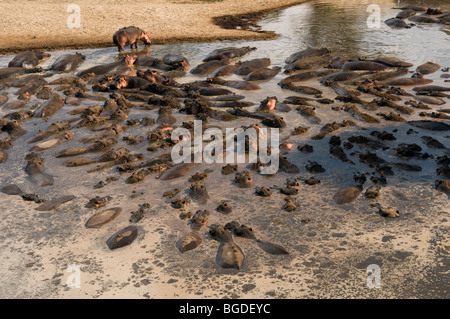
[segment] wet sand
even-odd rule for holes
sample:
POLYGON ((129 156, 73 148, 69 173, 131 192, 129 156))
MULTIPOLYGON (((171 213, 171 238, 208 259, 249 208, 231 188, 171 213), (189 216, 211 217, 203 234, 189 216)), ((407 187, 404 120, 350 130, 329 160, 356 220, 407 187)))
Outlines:
POLYGON ((154 44, 185 42, 249 39, 262 39, 273 38, 274 32, 255 32, 247 30, 224 29, 215 22, 214 18, 227 15, 238 15, 249 14, 253 17, 284 7, 305 2, 304 0, 252 0, 243 2, 236 0, 215 1, 211 0, 177 0, 173 1, 159 0, 149 2, 144 0, 130 1, 118 1, 110 0, 99 3, 87 0, 82 0, 74 2, 80 6, 81 28, 68 28, 67 21, 72 12, 67 13, 68 3, 62 3, 56 0, 42 1, 25 1, 1 0, 2 18, 0 25, 0 53, 10 53, 30 49, 53 50, 65 48, 78 49, 82 48, 112 46, 112 36, 115 31, 125 26, 134 25, 148 31, 154 44))

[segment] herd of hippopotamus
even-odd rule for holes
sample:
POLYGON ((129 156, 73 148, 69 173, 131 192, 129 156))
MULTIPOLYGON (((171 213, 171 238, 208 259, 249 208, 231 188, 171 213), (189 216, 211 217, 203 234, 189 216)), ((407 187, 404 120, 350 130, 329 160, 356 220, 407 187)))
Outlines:
POLYGON ((416 24, 414 23, 427 24, 443 24, 450 25, 450 12, 443 12, 439 9, 422 7, 422 6, 409 5, 399 8, 397 8, 402 10, 395 16, 397 17, 390 18, 385 21, 385 24, 393 28, 410 28, 416 24), (412 22, 413 23, 408 24, 405 20, 412 22))
MULTIPOLYGON (((27 163, 24 169, 33 183, 43 187, 54 184, 55 180, 45 169, 46 151, 76 138, 74 131, 83 129, 91 133, 78 140, 81 146, 62 149, 55 155, 65 167, 91 166, 88 173, 111 169, 121 174, 131 174, 124 183, 133 184, 142 182, 153 173, 162 181, 183 178, 198 164, 188 163, 174 165, 169 151, 178 141, 171 140, 171 133, 177 126, 176 111, 203 121, 204 131, 210 118, 229 125, 235 119, 244 117, 256 122, 250 125, 258 129, 262 126, 277 128, 287 134, 280 146, 279 173, 298 174, 301 170, 287 159, 314 151, 314 144, 329 135, 358 123, 405 122, 410 126, 409 134, 418 129, 428 132, 449 132, 450 109, 432 111, 433 107, 446 104, 450 87, 435 85, 426 76, 441 70, 443 78, 448 78, 448 69, 432 61, 420 65, 409 75, 412 64, 393 57, 380 56, 375 58, 350 60, 332 56, 328 48, 308 48, 294 53, 285 59, 284 75, 278 85, 292 95, 279 102, 276 96, 265 97, 253 112, 245 109, 255 104, 245 100, 244 92, 261 90, 260 84, 277 76, 284 69, 280 66, 271 67, 271 58, 242 59, 257 48, 252 47, 227 47, 215 50, 206 56, 201 63, 192 68, 187 58, 177 54, 167 54, 161 59, 146 55, 125 55, 117 61, 79 70, 86 57, 80 53, 60 55, 46 71, 38 66, 49 54, 42 52, 28 51, 16 55, 6 68, 0 69, 0 106, 9 113, 1 118, 0 164, 7 162, 9 149, 18 138, 27 134, 21 123, 38 119, 49 121, 48 127, 32 134, 26 143, 32 145, 24 157, 27 163), (315 111, 328 106, 330 112, 347 112, 355 119, 325 123, 319 133, 311 137, 311 143, 298 144, 296 155, 293 147, 296 137, 308 131, 308 127, 298 126, 288 133, 285 118, 302 116, 312 125, 319 125, 322 120, 315 111), (114 148, 120 138, 131 147, 147 140, 147 153, 134 153, 127 147, 114 148), (141 111, 158 109, 157 117, 130 118, 134 107, 141 111), (140 125, 140 132, 148 131, 146 136, 126 135, 127 130, 140 125), (56 122, 50 119, 64 108, 68 117, 56 122), (199 80, 182 83, 177 81, 189 72, 199 80), (407 120, 418 109, 423 120, 407 120), (335 99, 323 98, 324 90, 335 93, 335 99), (31 110, 30 101, 38 101, 38 106, 31 110), (238 80, 226 80, 231 75, 243 78, 238 80), (87 153, 100 154, 96 157, 82 157, 87 153), (371 101, 362 98, 363 94, 373 97, 371 101), (159 150, 163 155, 151 156, 159 150), (315 85, 303 85, 307 81, 315 85)), ((450 196, 450 156, 448 144, 426 134, 416 141, 394 145, 395 132, 371 130, 369 135, 354 135, 344 141, 337 134, 329 138, 329 155, 351 167, 357 160, 367 166, 371 173, 354 175, 355 184, 339 190, 331 199, 338 205, 349 204, 361 195, 368 174, 372 183, 364 193, 366 198, 376 200, 394 171, 420 171, 422 167, 403 162, 409 159, 433 159, 436 163, 435 189, 450 196), (378 150, 390 149, 398 161, 386 160, 376 154, 378 150), (423 153, 419 141, 440 154, 423 153), (356 144, 361 150, 347 154, 356 144)), ((251 228, 231 220, 227 225, 209 225, 209 235, 221 243, 216 260, 219 266, 241 268, 245 254, 233 239, 233 235, 252 239, 267 253, 276 255, 289 253, 282 246, 257 239, 251 228)), ((180 189, 169 190, 163 195, 173 208, 185 210, 191 201, 204 205, 210 198, 205 182, 209 171, 192 174, 187 198, 177 198, 180 189)), ((188 219, 191 231, 175 244, 182 253, 191 250, 203 242, 201 231, 207 223, 211 212, 199 209, 195 214, 183 212, 179 217, 188 219)), ((151 206, 147 203, 131 214, 130 225, 111 236, 106 242, 110 250, 129 245, 137 238, 139 221, 148 214, 151 206)), ((255 196, 269 197, 275 188, 287 197, 282 209, 293 213, 301 205, 295 199, 301 179, 289 176, 284 186, 276 187, 255 186, 255 196)), ((37 194, 24 192, 17 184, 2 186, 1 192, 39 203, 38 211, 52 210, 77 197, 69 194, 46 201, 37 194)), ((238 165, 228 164, 221 169, 222 176, 233 175, 231 181, 241 189, 254 187, 252 175, 258 172, 264 164, 257 162, 240 171, 238 165)), ((128 45, 136 47, 139 40, 149 45, 148 34, 136 27, 128 27, 115 32, 114 41, 120 53, 128 45)), ((115 207, 95 213, 86 223, 86 228, 98 228, 111 222, 121 214, 123 208, 115 207)), ((95 196, 86 204, 87 208, 102 208, 112 197, 95 196)), ((308 173, 316 175, 327 170, 317 162, 307 161, 305 167, 308 173)), ((397 208, 376 206, 380 215, 393 218, 400 216, 397 208)), ((227 201, 222 201, 216 210, 221 214, 232 214, 232 208, 227 201)), ((119 180, 116 175, 95 183, 94 190, 119 180)), ((321 180, 312 175, 303 182, 308 185, 319 185, 321 180)), ((193 120, 179 125, 193 131, 193 120)))

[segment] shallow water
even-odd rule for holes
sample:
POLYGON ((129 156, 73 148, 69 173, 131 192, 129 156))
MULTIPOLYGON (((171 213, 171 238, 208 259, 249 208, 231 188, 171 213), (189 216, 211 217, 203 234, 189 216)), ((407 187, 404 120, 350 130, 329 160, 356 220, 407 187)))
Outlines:
MULTIPOLYGON (((432 253, 446 244, 442 238, 448 238, 449 199, 433 189, 436 165, 433 159, 422 160, 414 159, 405 162, 422 166, 422 172, 395 171, 395 176, 389 177, 378 202, 385 206, 396 206, 402 214, 395 220, 384 220, 370 202, 362 196, 350 204, 336 207, 331 198, 339 188, 353 184, 353 174, 359 172, 368 173, 366 187, 372 184, 369 179, 375 169, 359 162, 354 152, 366 152, 366 148, 357 146, 346 152, 355 165, 343 163, 329 155, 329 136, 319 141, 310 140, 325 123, 347 119, 356 121, 358 125, 330 134, 340 136, 343 141, 355 134, 367 135, 374 130, 396 131, 397 140, 385 143, 392 148, 401 143, 419 143, 429 154, 444 155, 443 151, 428 148, 421 143, 420 135, 432 136, 450 146, 448 134, 414 129, 415 133, 407 133, 411 126, 401 123, 383 121, 379 124, 370 124, 357 120, 345 111, 333 111, 330 106, 314 103, 322 123, 311 124, 294 110, 289 113, 281 113, 288 125, 280 134, 294 144, 293 151, 286 157, 300 168, 300 174, 279 173, 271 178, 252 173, 256 186, 285 186, 286 177, 306 178, 312 175, 305 171, 305 163, 309 160, 318 162, 327 169, 325 173, 315 174, 321 181, 320 185, 312 187, 302 184, 296 198, 301 205, 297 211, 289 213, 281 209, 285 197, 274 187, 272 197, 262 198, 254 196, 254 188, 238 189, 232 182, 234 175, 222 176, 219 169, 225 164, 200 165, 191 172, 213 169, 205 183, 211 199, 204 206, 192 201, 188 210, 207 209, 211 212, 210 224, 236 220, 252 227, 259 238, 281 244, 290 252, 290 256, 269 256, 245 239, 237 238, 236 242, 245 250, 246 258, 237 286, 229 288, 238 271, 219 269, 214 260, 218 244, 204 232, 202 246, 181 256, 174 243, 190 229, 161 194, 176 187, 182 190, 178 198, 186 195, 189 188, 187 177, 171 181, 161 181, 151 175, 141 184, 129 185, 124 182, 131 173, 119 175, 119 180, 99 190, 93 190, 93 185, 109 176, 118 175, 112 168, 96 174, 86 174, 89 167, 66 168, 62 164, 66 159, 58 159, 53 156, 65 148, 77 146, 80 138, 95 134, 85 129, 74 129, 76 139, 44 152, 46 172, 54 176, 56 185, 40 188, 32 184, 24 171, 25 157, 30 146, 26 141, 38 131, 51 123, 68 117, 69 107, 65 107, 47 122, 40 120, 25 121, 23 127, 29 132, 14 142, 13 148, 7 151, 10 159, 2 167, 2 184, 16 183, 27 192, 36 192, 48 200, 61 194, 76 194, 78 199, 54 213, 36 215, 33 204, 26 204, 18 197, 1 194, 3 217, 1 224, 4 246, 27 245, 36 249, 35 244, 45 242, 47 246, 59 249, 47 261, 61 272, 63 265, 99 258, 103 264, 93 276, 105 280, 119 270, 125 273, 136 266, 130 263, 150 257, 161 260, 165 264, 162 274, 154 270, 146 270, 130 280, 136 284, 143 277, 152 279, 159 288, 165 275, 180 281, 175 292, 187 297, 201 290, 204 297, 227 297, 240 293, 242 284, 257 282, 257 287, 247 297, 334 297, 449 296, 441 266, 448 264, 448 257, 432 253), (141 232, 136 244, 124 248, 113 259, 104 242, 109 236, 129 224, 127 214, 146 201, 152 205, 152 214, 140 222, 141 232), (84 223, 94 212, 84 207, 89 198, 96 196, 112 195, 113 199, 107 207, 121 206, 125 210, 117 220, 94 234, 83 227, 84 223), (373 259, 383 264, 385 290, 365 291, 365 261, 373 259), (214 210, 222 199, 228 200, 234 211, 229 215, 221 215, 214 210), (304 154, 297 151, 297 146, 308 142, 314 146, 313 154, 304 154), (299 136, 288 136, 297 125, 309 126, 308 132, 299 136), (394 237, 388 243, 381 239, 386 236, 394 237), (406 251, 409 259, 397 257, 406 251)), ((258 48, 241 60, 270 57, 273 66, 284 66, 284 60, 293 53, 309 46, 330 48, 332 55, 353 58, 385 55, 398 57, 414 64, 411 70, 428 60, 450 67, 450 26, 419 25, 410 29, 398 30, 387 27, 383 21, 396 15, 398 10, 392 9, 399 1, 377 1, 381 9, 381 26, 375 30, 367 27, 367 5, 372 3, 341 1, 314 1, 270 14, 259 22, 264 30, 275 30, 280 36, 275 40, 151 45, 151 55, 161 58, 170 52, 185 55, 194 68, 210 51, 227 46, 253 46, 258 48)), ((78 70, 117 60, 117 47, 96 49, 54 51, 51 58, 41 65, 46 69, 63 53, 82 52, 87 58, 78 70)), ((266 96, 276 96, 281 102, 285 97, 299 94, 282 89, 276 84, 286 76, 280 72, 274 79, 261 83, 262 90, 254 92, 234 91, 256 104, 248 110, 255 110, 266 96)), ((148 153, 146 141, 134 146, 127 146, 120 137, 114 148, 125 146, 133 152, 145 154, 146 160, 161 153, 148 153)), ((233 122, 209 121, 210 125, 237 126, 258 122, 253 120, 241 119, 233 122)), ((133 108, 129 118, 156 117, 156 110, 146 111, 133 108)), ((323 97, 335 98, 335 93, 313 80, 304 83, 324 91, 323 97)), ((123 286, 126 279, 109 288, 98 289, 97 294, 106 296, 123 286)), ((373 151, 388 161, 401 161, 389 150, 373 151)), ((428 76, 437 85, 448 85, 440 76, 443 72, 439 71, 428 76)), ((450 9, 449 1, 426 1, 427 5, 450 9)), ((139 126, 126 131, 125 135, 147 135, 139 126)), ((130 287, 122 293, 141 297, 144 291, 130 287)), ((179 124, 194 117, 174 112, 179 124)), ((74 296, 62 288, 56 292, 43 289, 44 293, 74 296)), ((152 290, 151 297, 175 297, 161 291, 152 290)), ((188 82, 204 78, 189 74, 179 82, 188 82)), ((0 60, 0 67, 6 67, 12 56, 2 56, 0 60)), ((420 109, 406 119, 419 119, 420 109)), ((449 101, 444 106, 432 106, 433 110, 449 108, 449 101)), ((375 96, 361 95, 362 100, 372 101, 375 96)), ((43 103, 34 97, 29 105, 43 103)), ((81 106, 98 104, 87 100, 81 106)), ((16 272, 10 280, 21 280, 16 272)), ((0 116, 9 112, 4 109, 0 109, 0 116)), ((97 153, 81 157, 98 157, 97 153)), ((241 79, 235 75, 226 79, 241 79)))

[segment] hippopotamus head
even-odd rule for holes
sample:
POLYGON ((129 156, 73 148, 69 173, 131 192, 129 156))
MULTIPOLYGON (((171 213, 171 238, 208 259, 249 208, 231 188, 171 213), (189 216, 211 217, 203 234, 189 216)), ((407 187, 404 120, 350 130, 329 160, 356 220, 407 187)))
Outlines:
POLYGON ((113 85, 116 89, 120 89, 128 86, 128 82, 126 77, 124 76, 121 76, 117 77, 113 84, 113 85))
POLYGON ((144 41, 145 44, 151 44, 151 41, 147 32, 143 31, 142 31, 140 35, 140 39, 143 41, 144 41))
POLYGON ((137 58, 137 56, 135 55, 128 55, 125 57, 125 61, 128 66, 130 66, 134 64, 137 58))
POLYGON ((71 132, 66 132, 64 136, 64 137, 66 140, 70 140, 74 139, 75 135, 74 133, 70 131, 71 132))

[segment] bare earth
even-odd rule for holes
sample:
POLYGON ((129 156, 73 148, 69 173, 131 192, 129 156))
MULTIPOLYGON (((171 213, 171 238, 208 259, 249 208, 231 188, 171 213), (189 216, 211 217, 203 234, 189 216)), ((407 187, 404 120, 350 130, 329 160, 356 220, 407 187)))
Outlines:
POLYGON ((2 16, 0 23, 0 53, 8 53, 20 51, 27 49, 41 49, 48 50, 64 48, 78 48, 108 46, 112 45, 112 35, 116 30, 125 26, 134 25, 148 31, 154 44, 184 41, 205 41, 267 38, 268 34, 249 31, 222 28, 213 22, 213 17, 273 10, 282 7, 305 2, 301 0, 250 0, 246 1, 234 0, 153 0, 119 0, 96 1, 80 0, 72 2, 80 7, 81 28, 69 28, 67 21, 73 11, 67 12, 69 3, 55 0, 40 1, 34 0, 0 0, 0 5, 2 16))

